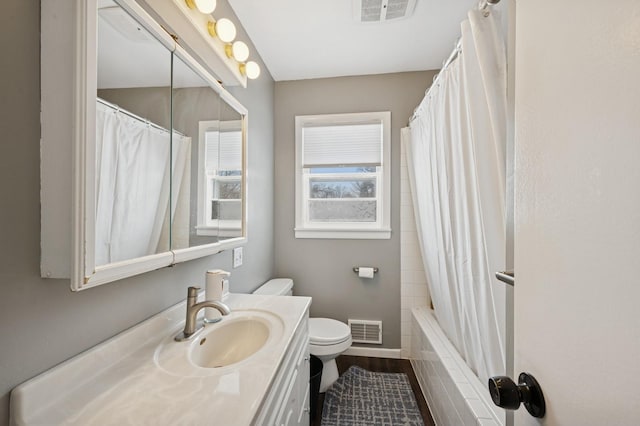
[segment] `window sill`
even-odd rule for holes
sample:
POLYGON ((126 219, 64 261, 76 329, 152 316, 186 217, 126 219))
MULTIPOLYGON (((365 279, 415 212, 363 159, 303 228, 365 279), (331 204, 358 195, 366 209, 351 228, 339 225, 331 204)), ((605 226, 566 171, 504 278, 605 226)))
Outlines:
POLYGON ((303 229, 295 229, 295 238, 304 239, 391 239, 391 229, 344 230, 332 229, 310 229, 307 228, 303 229))
POLYGON ((198 225, 196 228, 196 235, 201 236, 214 236, 229 237, 231 236, 236 237, 241 236, 241 221, 237 220, 220 220, 215 224, 211 226, 203 225, 198 225))
POLYGON ((218 228, 217 226, 213 226, 199 225, 200 226, 196 226, 196 235, 201 236, 217 236, 218 234, 218 228))

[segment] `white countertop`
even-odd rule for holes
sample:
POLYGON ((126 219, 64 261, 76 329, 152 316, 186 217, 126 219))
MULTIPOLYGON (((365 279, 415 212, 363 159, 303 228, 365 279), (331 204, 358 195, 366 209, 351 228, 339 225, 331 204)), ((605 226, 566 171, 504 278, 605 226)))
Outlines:
POLYGON ((11 393, 11 424, 18 425, 220 425, 250 425, 259 410, 293 337, 294 333, 312 301, 307 297, 273 296, 230 294, 224 301, 234 311, 255 309, 276 313, 284 322, 282 337, 267 345, 252 357, 238 364, 215 371, 203 369, 202 375, 178 375, 158 365, 158 347, 179 332, 184 324, 185 302, 180 303, 126 331, 16 387, 11 393))

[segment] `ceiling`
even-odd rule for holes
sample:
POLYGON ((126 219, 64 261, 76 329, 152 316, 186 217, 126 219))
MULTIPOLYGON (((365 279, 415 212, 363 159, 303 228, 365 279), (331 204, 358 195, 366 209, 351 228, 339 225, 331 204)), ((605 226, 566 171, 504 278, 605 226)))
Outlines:
POLYGON ((460 34, 460 23, 465 17, 467 11, 478 4, 478 0, 417 0, 413 14, 403 19, 378 23, 360 23, 354 17, 353 2, 359 0, 229 0, 230 4, 256 47, 272 76, 277 81, 438 69, 451 52, 460 34))

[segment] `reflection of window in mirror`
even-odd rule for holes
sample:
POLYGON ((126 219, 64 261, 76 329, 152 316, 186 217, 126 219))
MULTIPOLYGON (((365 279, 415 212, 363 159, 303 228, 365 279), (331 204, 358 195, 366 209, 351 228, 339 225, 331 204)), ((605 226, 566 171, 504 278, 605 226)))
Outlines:
POLYGON ((200 128, 199 136, 200 150, 201 154, 198 174, 199 198, 198 224, 197 229, 198 235, 215 235, 223 238, 227 238, 241 235, 242 204, 242 124, 240 120, 230 120, 228 121, 202 121, 198 124, 200 128))
POLYGON ((172 234, 172 249, 180 249, 214 243, 218 242, 217 229, 207 233, 199 232, 198 225, 202 223, 199 217, 201 193, 200 184, 201 165, 204 158, 204 150, 202 146, 202 134, 201 123, 205 122, 217 129, 220 111, 220 96, 193 68, 176 56, 174 60, 173 89, 173 124, 175 129, 179 130, 191 138, 192 142, 189 152, 189 159, 183 173, 182 189, 174 187, 174 199, 178 205, 173 223, 172 234))

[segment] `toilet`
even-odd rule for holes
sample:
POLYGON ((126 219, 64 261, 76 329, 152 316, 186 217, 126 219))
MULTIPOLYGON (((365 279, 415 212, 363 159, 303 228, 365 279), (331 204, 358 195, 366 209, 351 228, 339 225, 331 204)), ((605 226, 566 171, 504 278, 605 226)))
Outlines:
MULTIPOLYGON (((339 355, 347 350, 352 345, 352 339, 349 326, 337 320, 326 318, 309 318, 309 351, 323 362, 323 368, 320 386, 320 393, 324 392, 336 381, 339 376, 335 359, 339 355)), ((287 278, 271 279, 254 291, 254 294, 267 295, 278 295, 283 296, 292 295, 293 280, 287 278)))

